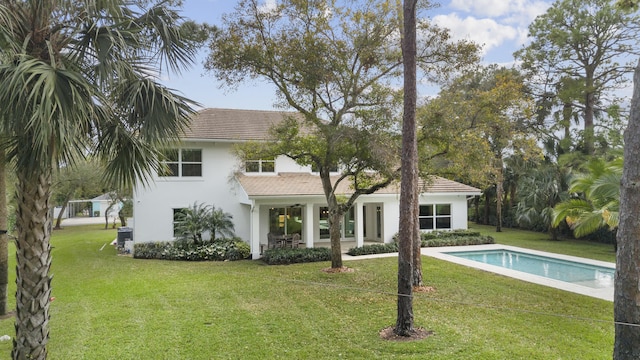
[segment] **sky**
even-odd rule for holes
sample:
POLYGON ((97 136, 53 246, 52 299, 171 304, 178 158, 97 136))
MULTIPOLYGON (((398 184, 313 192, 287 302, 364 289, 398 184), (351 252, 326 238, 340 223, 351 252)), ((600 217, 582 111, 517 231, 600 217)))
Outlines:
MULTIPOLYGON (((467 39, 483 45, 483 64, 496 63, 510 66, 514 61, 512 54, 527 42, 527 28, 536 16, 544 13, 552 2, 539 0, 441 0, 438 7, 425 14, 437 25, 450 29, 454 39, 467 39)), ((274 87, 266 82, 257 81, 244 83, 233 90, 222 88, 212 75, 207 73, 202 66, 208 52, 202 48, 192 68, 179 74, 162 75, 162 80, 165 85, 200 103, 202 107, 263 110, 273 110, 276 96, 274 87)), ((219 25, 222 14, 232 12, 237 0, 184 0, 182 11, 184 17, 200 22, 219 25)), ((277 0, 264 0, 266 6, 277 0)), ((423 97, 436 94, 418 94, 423 97)))

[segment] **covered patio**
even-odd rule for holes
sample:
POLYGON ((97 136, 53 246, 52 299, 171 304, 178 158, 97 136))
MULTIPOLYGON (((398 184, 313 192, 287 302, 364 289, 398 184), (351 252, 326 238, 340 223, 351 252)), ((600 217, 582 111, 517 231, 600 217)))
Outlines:
MULTIPOLYGON (((240 194, 242 203, 250 207, 251 246, 253 258, 259 258, 263 251, 273 246, 322 247, 330 246, 328 223, 328 210, 319 177, 313 174, 297 173, 280 173, 275 176, 256 176, 238 175, 237 179, 244 193, 240 194), (294 243, 286 240, 295 236, 300 239, 294 243), (269 242, 270 237, 285 240, 274 242, 269 242)), ((396 192, 383 190, 379 193, 360 197, 354 205, 344 216, 341 227, 342 250, 346 251, 350 248, 364 245, 366 243, 381 243, 390 241, 395 232, 395 225, 385 221, 397 221, 398 212, 396 192)), ((350 195, 346 186, 341 191, 341 195, 350 195)))

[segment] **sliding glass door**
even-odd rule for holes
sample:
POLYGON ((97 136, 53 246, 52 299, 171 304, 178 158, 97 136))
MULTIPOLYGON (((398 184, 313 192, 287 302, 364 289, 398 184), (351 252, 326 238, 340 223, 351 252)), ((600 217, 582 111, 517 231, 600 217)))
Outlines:
POLYGON ((289 207, 274 207, 269 209, 269 232, 273 234, 286 235, 298 233, 298 234, 302 235, 302 207, 298 206, 291 206, 289 207))

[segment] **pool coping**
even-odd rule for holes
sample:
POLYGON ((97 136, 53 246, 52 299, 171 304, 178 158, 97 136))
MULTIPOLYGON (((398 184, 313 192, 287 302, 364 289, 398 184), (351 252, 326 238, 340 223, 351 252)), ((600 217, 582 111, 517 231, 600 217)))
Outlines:
POLYGON ((508 250, 558 259, 588 264, 615 269, 615 263, 601 261, 579 257, 534 250, 512 246, 497 244, 489 244, 485 245, 456 246, 444 247, 436 247, 422 248, 420 252, 424 255, 458 264, 494 273, 541 285, 547 286, 579 294, 609 301, 613 301, 614 293, 614 287, 608 288, 597 289, 531 274, 462 258, 446 254, 443 252, 459 252, 479 250, 508 250))

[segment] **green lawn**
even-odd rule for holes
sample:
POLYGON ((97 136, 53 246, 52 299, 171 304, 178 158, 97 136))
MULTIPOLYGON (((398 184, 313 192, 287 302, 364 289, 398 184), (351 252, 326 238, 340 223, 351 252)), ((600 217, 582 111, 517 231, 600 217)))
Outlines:
MULTIPOLYGON (((435 293, 417 294, 414 300, 415 323, 434 332, 434 336, 420 341, 399 343, 380 340, 377 332, 395 322, 396 304, 397 258, 388 258, 347 262, 356 271, 343 274, 327 274, 319 270, 330 263, 318 263, 282 266, 266 266, 258 261, 196 263, 140 260, 118 256, 110 246, 99 249, 115 237, 115 232, 95 226, 71 228, 55 232, 53 240, 53 294, 56 298, 51 307, 50 359, 440 359, 610 359, 613 344, 612 303, 524 282, 425 257, 423 263, 426 282, 437 289, 435 293)), ((0 320, 0 334, 13 335, 13 319, 0 320)), ((10 358, 11 342, 1 342, 0 359, 10 358)), ((13 283, 9 293, 16 291, 13 283)))

